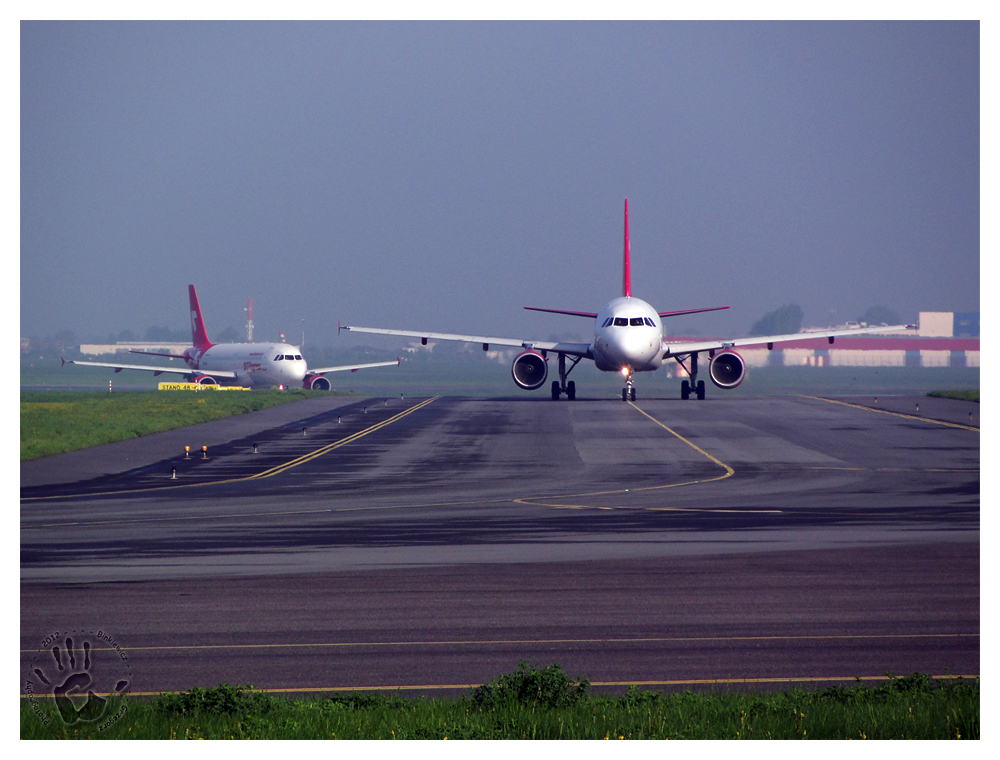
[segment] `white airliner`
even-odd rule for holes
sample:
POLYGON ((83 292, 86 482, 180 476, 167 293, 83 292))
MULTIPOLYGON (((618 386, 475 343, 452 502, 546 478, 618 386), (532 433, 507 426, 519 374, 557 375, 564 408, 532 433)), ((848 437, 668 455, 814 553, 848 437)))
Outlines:
POLYGON ((64 361, 64 363, 113 368, 116 373, 126 369, 152 372, 155 376, 166 373, 183 375, 191 382, 201 385, 219 385, 255 388, 286 387, 300 383, 308 390, 331 390, 330 382, 324 375, 331 372, 357 370, 367 368, 398 365, 401 360, 330 367, 309 370, 298 348, 285 343, 227 343, 213 344, 208 337, 194 285, 189 285, 190 313, 193 345, 180 355, 136 350, 130 352, 184 360, 188 368, 172 369, 168 367, 84 361, 64 361))
POLYGON ((746 363, 734 349, 738 346, 767 346, 769 350, 777 343, 826 337, 831 344, 836 336, 891 332, 913 328, 909 325, 887 327, 847 329, 769 336, 693 342, 670 342, 664 334, 662 318, 730 308, 726 306, 659 312, 646 302, 633 296, 631 291, 628 206, 625 200, 623 296, 608 302, 598 313, 529 307, 525 309, 591 318, 596 321, 592 343, 570 343, 348 326, 340 328, 359 332, 420 338, 425 346, 428 339, 482 343, 483 351, 488 350, 490 344, 525 348, 513 361, 512 376, 515 384, 526 391, 543 387, 548 375, 548 354, 557 354, 559 379, 551 384, 552 400, 558 400, 563 393, 572 401, 576 395, 575 382, 566 380, 569 374, 582 359, 591 359, 599 370, 620 373, 625 381, 621 399, 635 401, 634 375, 639 372, 656 371, 667 360, 674 359, 683 367, 689 377, 681 382, 681 398, 688 399, 693 392, 699 400, 705 398, 705 382, 697 379, 699 353, 709 353, 709 378, 721 389, 734 389, 745 379, 746 363))

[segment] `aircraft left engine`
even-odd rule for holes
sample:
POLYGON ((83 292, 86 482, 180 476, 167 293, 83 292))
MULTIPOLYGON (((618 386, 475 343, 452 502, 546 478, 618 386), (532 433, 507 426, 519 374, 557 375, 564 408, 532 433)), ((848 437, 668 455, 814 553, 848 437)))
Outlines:
POLYGON ((303 387, 308 390, 314 390, 327 391, 331 390, 331 385, 328 379, 322 375, 312 375, 304 377, 303 387))
POLYGON ((731 389, 737 387, 745 377, 746 371, 745 360, 737 353, 729 348, 718 353, 712 358, 709 368, 709 374, 712 381, 717 387, 724 389, 731 389))
POLYGON ((542 386, 547 378, 547 361, 539 352, 532 350, 527 350, 515 357, 512 366, 512 377, 517 386, 526 390, 534 390, 542 386))
POLYGON ((192 379, 192 382, 200 386, 214 385, 218 385, 216 379, 208 375, 198 375, 192 379))

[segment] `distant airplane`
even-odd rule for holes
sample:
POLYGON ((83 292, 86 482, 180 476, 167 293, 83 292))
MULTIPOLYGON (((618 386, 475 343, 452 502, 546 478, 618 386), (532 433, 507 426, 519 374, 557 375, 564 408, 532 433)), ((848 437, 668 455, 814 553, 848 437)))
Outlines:
POLYGON ((707 352, 710 358, 709 376, 715 385, 723 389, 736 388, 746 376, 746 362, 733 348, 737 346, 767 345, 770 350, 777 343, 826 337, 832 344, 836 336, 886 332, 912 329, 911 325, 821 331, 795 334, 693 342, 670 342, 664 334, 661 318, 730 308, 725 306, 662 312, 658 312, 648 303, 632 296, 628 220, 628 204, 625 200, 623 296, 609 302, 598 313, 529 307, 525 309, 596 319, 592 343, 554 342, 349 326, 340 328, 359 332, 420 338, 425 346, 428 339, 482 343, 483 351, 488 350, 490 344, 525 348, 513 361, 512 376, 515 384, 526 391, 543 387, 548 375, 548 353, 557 354, 559 379, 551 384, 551 398, 556 401, 564 393, 570 401, 576 398, 575 381, 567 381, 567 376, 582 359, 593 360, 598 370, 620 373, 625 381, 622 397, 624 401, 635 400, 634 376, 638 372, 655 371, 672 357, 685 369, 689 377, 681 382, 681 398, 687 400, 692 392, 700 399, 705 399, 705 382, 698 379, 698 354, 707 352), (567 356, 571 363, 567 369, 567 356))
POLYGON ((285 343, 227 343, 213 344, 208 337, 194 285, 189 285, 190 313, 193 345, 180 355, 136 350, 129 352, 185 360, 187 369, 172 369, 167 367, 84 361, 63 361, 64 364, 75 364, 113 368, 116 373, 126 369, 152 372, 155 376, 166 373, 186 376, 189 381, 201 385, 224 385, 256 388, 277 386, 286 387, 299 383, 309 390, 331 390, 330 382, 324 375, 331 372, 356 370, 375 367, 398 365, 401 360, 329 367, 309 370, 298 348, 285 343))

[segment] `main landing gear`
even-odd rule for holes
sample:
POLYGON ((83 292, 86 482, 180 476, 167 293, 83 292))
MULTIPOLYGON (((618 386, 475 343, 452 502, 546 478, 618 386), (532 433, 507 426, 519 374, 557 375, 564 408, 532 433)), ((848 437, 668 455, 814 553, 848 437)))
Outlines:
POLYGON ((561 394, 565 394, 570 401, 575 400, 576 393, 575 382, 566 380, 567 376, 572 370, 578 364, 582 357, 571 357, 572 363, 568 370, 566 366, 566 355, 562 353, 558 353, 558 366, 560 379, 551 383, 551 396, 553 401, 557 401, 561 394))
POLYGON ((688 371, 690 380, 686 379, 682 381, 681 388, 681 396, 682 400, 688 400, 692 391, 694 391, 698 400, 705 400, 705 382, 702 380, 697 380, 698 370, 698 354, 694 353, 690 355, 690 366, 686 366, 680 357, 675 357, 677 362, 688 371))

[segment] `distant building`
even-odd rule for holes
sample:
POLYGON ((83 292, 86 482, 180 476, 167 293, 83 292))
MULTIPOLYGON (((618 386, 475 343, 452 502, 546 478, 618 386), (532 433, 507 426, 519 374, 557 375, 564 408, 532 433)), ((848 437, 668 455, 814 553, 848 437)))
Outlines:
POLYGON ((956 313, 952 312, 920 312, 918 334, 923 337, 960 337, 979 338, 979 312, 956 313))
POLYGON ((120 342, 113 344, 81 344, 79 348, 81 353, 91 355, 99 355, 121 353, 126 353, 131 350, 152 351, 175 354, 181 356, 184 350, 190 347, 190 342, 149 342, 130 341, 120 342))
MULTIPOLYGON (((825 338, 808 338, 808 332, 802 333, 803 339, 777 345, 773 350, 762 348, 737 349, 749 367, 777 366, 936 367, 980 367, 979 312, 920 312, 918 330, 909 332, 837 337, 832 344, 825 338)), ((679 377, 685 373, 681 367, 671 369, 679 377)), ((670 338, 676 341, 688 340, 683 338, 670 338)))

